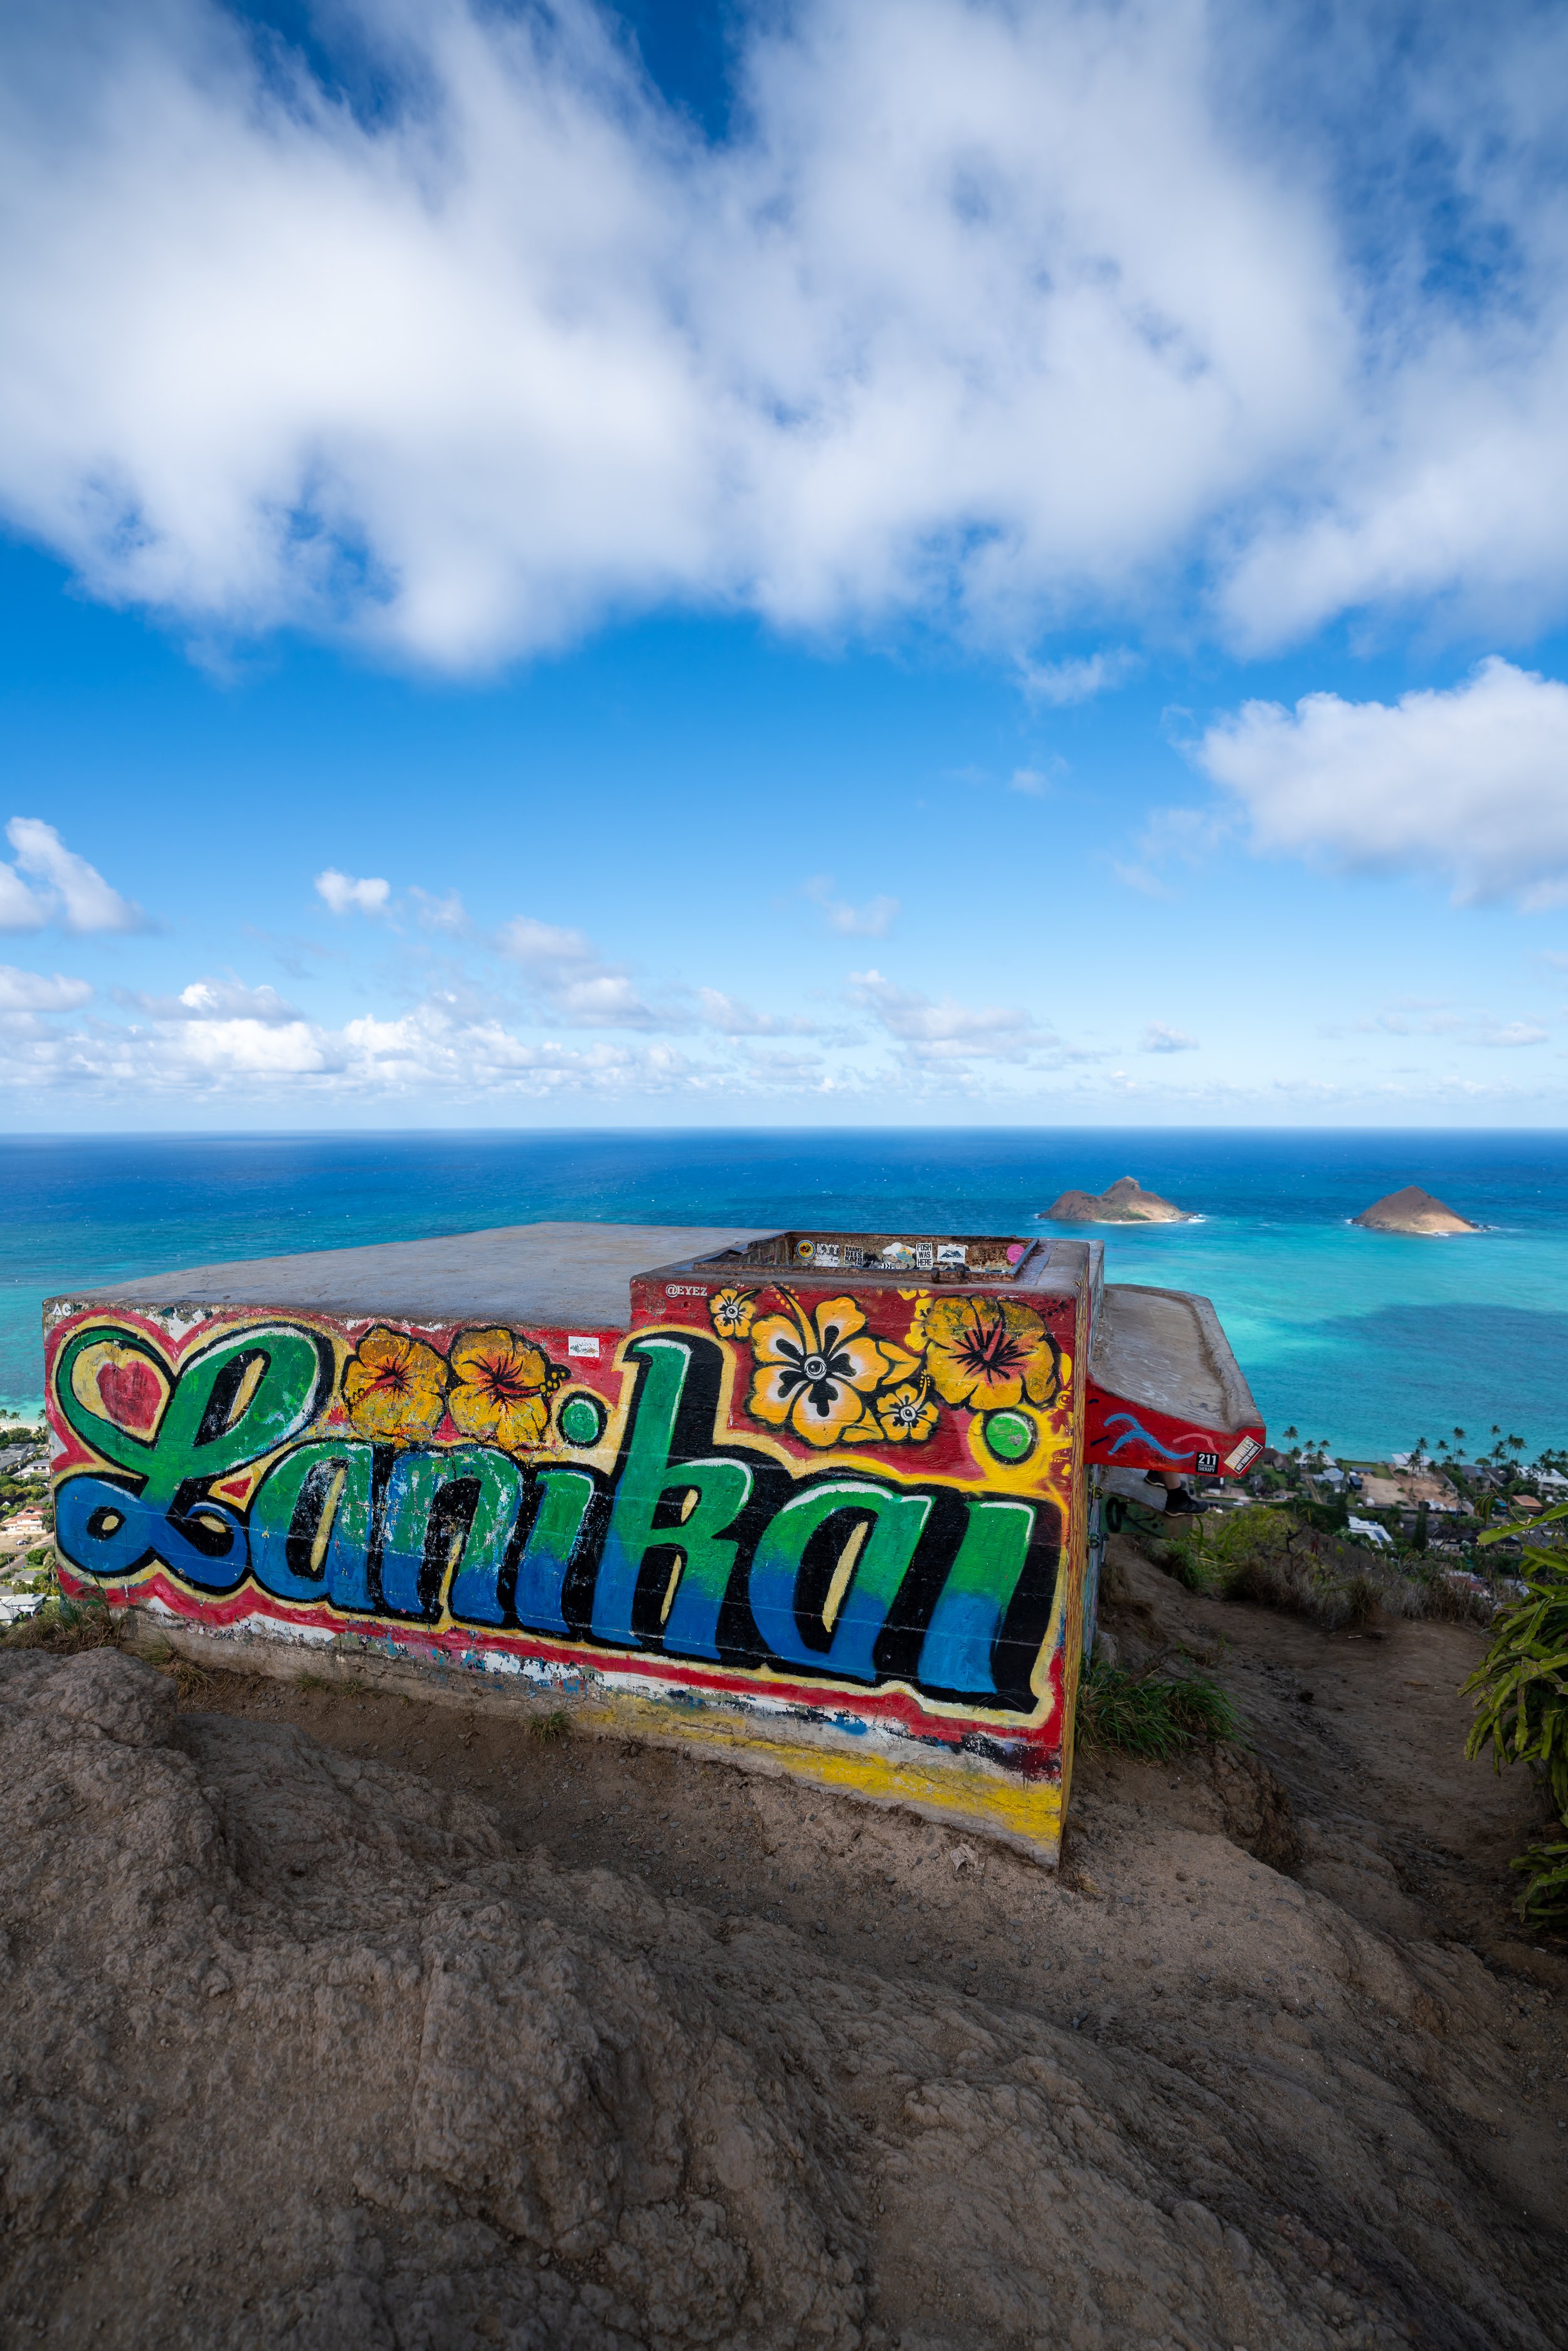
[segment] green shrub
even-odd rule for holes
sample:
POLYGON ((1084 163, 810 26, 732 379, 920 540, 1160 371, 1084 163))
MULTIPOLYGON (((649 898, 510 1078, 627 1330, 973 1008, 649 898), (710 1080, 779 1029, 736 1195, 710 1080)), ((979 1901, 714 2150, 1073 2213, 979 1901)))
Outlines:
POLYGON ((1416 1589, 1388 1565, 1315 1526, 1302 1523, 1303 1513, 1260 1506, 1231 1512, 1207 1514, 1166 1543, 1171 1572, 1190 1590, 1213 1596, 1239 1599, 1302 1615, 1332 1630, 1367 1622, 1381 1608, 1411 1614, 1426 1613, 1416 1589))
POLYGON ((1214 1684, 1197 1674, 1175 1678, 1150 1671, 1139 1673, 1095 1660, 1087 1667, 1078 1688, 1078 1721, 1088 1739, 1145 1759, 1166 1761, 1201 1741, 1242 1740, 1242 1724, 1229 1698, 1214 1684))
MULTIPOLYGON (((1466 1743, 1466 1756, 1473 1760, 1490 1746, 1495 1768, 1523 1761, 1545 1780, 1563 1825, 1568 1829, 1568 1569, 1560 1552, 1528 1539, 1546 1521, 1568 1519, 1568 1505, 1561 1505, 1529 1527, 1498 1528, 1479 1538, 1484 1545, 1515 1535, 1524 1543, 1518 1573, 1527 1588, 1524 1595, 1497 1610, 1486 1654, 1462 1688, 1476 1698, 1477 1716, 1466 1743)), ((1541 1924, 1568 1919, 1568 1844, 1547 1838, 1533 1844, 1511 1865, 1529 1874, 1517 1905, 1521 1916, 1541 1924)))

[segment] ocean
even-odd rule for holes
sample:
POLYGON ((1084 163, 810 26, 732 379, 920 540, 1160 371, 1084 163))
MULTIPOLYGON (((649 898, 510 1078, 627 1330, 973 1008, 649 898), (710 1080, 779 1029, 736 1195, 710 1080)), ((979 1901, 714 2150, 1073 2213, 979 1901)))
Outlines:
POLYGON ((1104 1228, 1109 1279, 1195 1290, 1212 1298, 1273 1435, 1291 1426, 1354 1457, 1375 1458, 1464 1429, 1466 1449, 1489 1445, 1494 1425, 1528 1449, 1568 1444, 1568 1134, 1052 1130, 842 1132, 502 1133, 0 1138, 0 1403, 30 1411, 41 1404, 40 1302, 83 1284, 234 1259, 437 1235, 542 1217, 1035 1233, 1037 1214, 1068 1186, 1094 1190, 1127 1173, 1202 1217, 1190 1226, 1104 1228), (1349 1220, 1375 1197, 1416 1181, 1488 1228, 1473 1238, 1423 1241, 1362 1231, 1349 1220))

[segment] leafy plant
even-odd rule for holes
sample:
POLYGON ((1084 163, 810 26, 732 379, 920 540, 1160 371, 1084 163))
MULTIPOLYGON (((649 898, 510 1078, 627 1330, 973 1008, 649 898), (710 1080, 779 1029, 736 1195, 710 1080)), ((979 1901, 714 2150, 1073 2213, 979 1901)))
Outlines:
POLYGON ((1146 1760, 1166 1761, 1201 1741, 1239 1741, 1244 1736, 1241 1721, 1230 1699, 1213 1683, 1198 1674, 1173 1678, 1152 1671, 1137 1672, 1093 1660, 1080 1683, 1077 1717, 1086 1737, 1146 1760))
MULTIPOLYGON (((1466 1756, 1472 1761, 1490 1746, 1495 1768, 1523 1761, 1545 1777, 1559 1816, 1568 1827, 1568 1572, 1560 1554, 1529 1539, 1547 1521, 1568 1519, 1568 1504, 1558 1506, 1530 1525, 1497 1528, 1479 1537, 1483 1546, 1513 1536, 1524 1542, 1518 1576, 1527 1588, 1522 1597, 1498 1609, 1486 1654, 1462 1688, 1476 1698, 1477 1717, 1466 1742, 1466 1756)), ((1568 1844, 1549 1839, 1536 1842, 1511 1865, 1530 1873, 1517 1905, 1521 1915, 1541 1923, 1568 1917, 1568 1844)))
POLYGON ((1515 1905, 1522 1920, 1536 1926, 1555 1926, 1568 1914, 1568 1842, 1540 1840, 1511 1862, 1511 1869, 1531 1873, 1525 1886, 1515 1905))

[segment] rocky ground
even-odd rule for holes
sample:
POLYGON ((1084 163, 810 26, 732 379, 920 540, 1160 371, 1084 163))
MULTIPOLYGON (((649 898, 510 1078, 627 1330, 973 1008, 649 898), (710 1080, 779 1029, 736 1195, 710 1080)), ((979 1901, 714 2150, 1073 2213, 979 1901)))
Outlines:
POLYGON ((1194 1600, 1124 1549, 1112 1579, 1113 1635, 1130 1657, 1181 1644, 1209 1655, 1253 1726, 1254 1750, 1166 1769, 1082 1758, 1068 1865, 1058 1876, 915 1820, 614 1741, 539 1738, 501 1712, 220 1675, 199 1687, 109 1649, 73 1658, 0 1650, 0 1871, 6 2026, 0 2110, 0 2304, 9 2341, 383 2351, 685 2351, 684 2347, 1275 2351, 1326 2346, 1546 2346, 1563 2343, 1568 2128, 1561 1956, 1510 1934, 1506 1859, 1533 1823, 1529 1784, 1460 1761, 1462 1678, 1480 1636, 1424 1622, 1337 1636, 1251 1607, 1194 1600))

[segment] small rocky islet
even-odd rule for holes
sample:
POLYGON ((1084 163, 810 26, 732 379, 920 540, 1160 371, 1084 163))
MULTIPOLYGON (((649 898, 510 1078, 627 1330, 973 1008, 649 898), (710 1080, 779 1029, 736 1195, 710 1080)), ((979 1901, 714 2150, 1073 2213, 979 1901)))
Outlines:
POLYGON ((1039 1213, 1040 1219, 1073 1223, 1168 1223, 1192 1220, 1192 1214, 1154 1192, 1145 1189, 1134 1176, 1128 1176, 1113 1182, 1103 1194, 1092 1194, 1080 1189, 1066 1189, 1049 1208, 1039 1213))
MULTIPOLYGON (((1038 1213, 1040 1220, 1080 1224, 1097 1223, 1136 1224, 1193 1221, 1196 1214, 1144 1187, 1136 1177, 1128 1175, 1116 1180, 1097 1195, 1076 1187, 1064 1190, 1048 1208, 1038 1213)), ((1420 1237, 1444 1237, 1478 1232, 1483 1228, 1414 1183, 1379 1198, 1350 1221, 1369 1230, 1420 1237)))
POLYGON ((1443 1237, 1479 1231, 1482 1228, 1462 1217, 1424 1188, 1412 1184, 1378 1199, 1351 1221, 1355 1225, 1371 1230, 1424 1237, 1443 1237))

